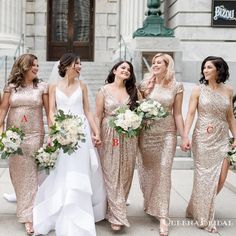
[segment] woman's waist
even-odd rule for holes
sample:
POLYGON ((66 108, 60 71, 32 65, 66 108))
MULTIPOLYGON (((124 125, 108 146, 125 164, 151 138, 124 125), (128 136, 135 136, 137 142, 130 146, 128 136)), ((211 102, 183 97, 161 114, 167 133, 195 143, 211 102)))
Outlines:
POLYGON ((209 119, 206 118, 202 119, 197 119, 195 127, 195 129, 202 130, 208 129, 209 128, 213 128, 217 130, 218 129, 224 129, 228 130, 229 128, 227 120, 219 119, 215 118, 217 119, 209 119))
POLYGON ((30 127, 30 129, 37 129, 37 128, 42 126, 43 122, 43 113, 42 109, 17 109, 19 110, 10 109, 7 118, 7 124, 10 126, 14 126, 12 125, 19 127, 21 126, 30 127))

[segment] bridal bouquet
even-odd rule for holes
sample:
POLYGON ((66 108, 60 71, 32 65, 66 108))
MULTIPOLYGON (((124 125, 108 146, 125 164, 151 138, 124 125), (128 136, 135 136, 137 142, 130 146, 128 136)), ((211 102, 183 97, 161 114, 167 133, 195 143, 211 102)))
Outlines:
POLYGON ((109 123, 110 127, 114 128, 120 136, 122 134, 129 138, 136 136, 139 134, 141 127, 142 119, 143 118, 134 111, 131 111, 127 106, 123 106, 116 109, 115 112, 114 116, 110 118, 109 123))
POLYGON ((5 132, 3 132, 0 138, 0 154, 2 159, 6 159, 10 156, 8 155, 14 154, 23 155, 22 150, 20 147, 21 144, 23 140, 24 134, 22 130, 13 126, 13 127, 8 128, 5 132))
POLYGON ((66 153, 71 154, 79 148, 79 142, 85 142, 85 136, 83 127, 84 121, 82 117, 69 114, 65 114, 62 110, 59 110, 57 114, 55 116, 55 122, 53 126, 51 126, 49 135, 52 140, 53 144, 56 148, 61 148, 65 154, 66 153))
POLYGON ((46 170, 46 171, 49 175, 50 170, 54 168, 55 164, 56 163, 59 152, 59 151, 56 146, 48 144, 44 144, 34 155, 35 160, 38 168, 40 170, 46 170))
POLYGON ((137 113, 142 115, 144 119, 150 119, 155 120, 166 117, 168 114, 168 113, 160 103, 154 100, 149 99, 141 102, 140 103, 137 109, 137 113))

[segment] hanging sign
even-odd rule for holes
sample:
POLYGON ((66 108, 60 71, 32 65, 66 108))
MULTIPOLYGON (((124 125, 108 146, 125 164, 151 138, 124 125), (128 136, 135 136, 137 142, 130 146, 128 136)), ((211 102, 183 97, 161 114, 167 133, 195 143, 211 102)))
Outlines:
POLYGON ((226 1, 222 0, 212 0, 212 18, 211 23, 212 21, 212 27, 236 27, 236 0, 230 0, 226 1))

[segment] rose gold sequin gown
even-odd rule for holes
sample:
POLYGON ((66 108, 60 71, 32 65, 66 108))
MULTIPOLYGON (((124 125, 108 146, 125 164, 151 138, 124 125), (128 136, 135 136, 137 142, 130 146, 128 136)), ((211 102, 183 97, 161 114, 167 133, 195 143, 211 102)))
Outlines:
POLYGON ((106 219, 113 224, 129 226, 129 223, 127 219, 126 201, 129 193, 132 181, 135 165, 138 146, 137 138, 125 138, 120 136, 116 133, 114 129, 109 126, 109 118, 114 114, 114 110, 118 108, 119 106, 127 104, 129 100, 128 97, 123 104, 118 102, 107 90, 105 86, 101 88, 101 90, 105 99, 105 104, 104 117, 102 121, 101 134, 102 146, 100 149, 100 154, 102 169, 103 171, 108 201, 108 207, 106 219))
POLYGON ((196 219, 199 227, 211 230, 214 227, 215 199, 217 192, 218 183, 223 161, 229 149, 229 127, 227 121, 227 113, 230 109, 231 103, 229 99, 218 93, 213 91, 206 85, 200 85, 200 94, 198 106, 198 117, 193 134, 192 141, 192 148, 194 159, 194 180, 192 194, 187 210, 187 216, 196 219))
POLYGON ((48 93, 48 87, 46 83, 43 82, 39 83, 37 88, 29 87, 19 87, 16 92, 13 85, 11 84, 5 87, 4 92, 11 93, 9 101, 10 105, 7 121, 7 127, 13 127, 11 126, 21 127, 25 134, 22 146, 23 155, 16 156, 16 155, 9 157, 9 168, 11 180, 17 197, 17 215, 19 222, 32 222, 32 213, 34 201, 38 186, 37 171, 36 165, 32 155, 42 146, 44 137, 43 110, 43 102, 42 98, 43 94, 48 93))
MULTIPOLYGON (((173 81, 169 87, 162 87, 161 85, 155 84, 154 88, 147 98, 155 100, 161 103, 166 108, 170 115, 162 119, 152 122, 151 128, 146 130, 141 133, 139 145, 141 154, 138 159, 138 168, 140 184, 144 198, 144 211, 149 214, 158 218, 164 218, 168 217, 171 185, 171 173, 173 160, 176 148, 176 127, 172 113, 174 101, 176 94, 183 92, 183 85, 179 82, 173 81)), ((145 91, 147 86, 144 80, 140 86, 140 91, 145 91)))

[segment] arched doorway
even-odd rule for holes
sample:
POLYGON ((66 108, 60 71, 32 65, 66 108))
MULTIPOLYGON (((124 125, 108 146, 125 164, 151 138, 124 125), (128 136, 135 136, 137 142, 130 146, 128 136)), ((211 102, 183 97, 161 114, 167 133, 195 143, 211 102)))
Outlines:
POLYGON ((47 43, 47 60, 58 60, 61 56, 63 54, 67 52, 73 52, 80 55, 80 58, 83 60, 92 61, 94 52, 94 4, 95 0, 48 0, 48 15, 47 36, 48 34, 47 43))

